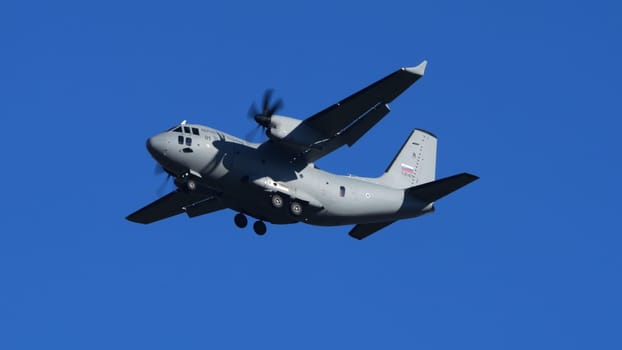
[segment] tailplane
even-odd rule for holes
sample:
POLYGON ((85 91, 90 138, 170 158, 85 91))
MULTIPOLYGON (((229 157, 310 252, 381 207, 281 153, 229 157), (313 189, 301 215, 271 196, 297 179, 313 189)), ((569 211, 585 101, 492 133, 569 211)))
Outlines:
POLYGON ((406 195, 425 203, 432 203, 441 198, 480 178, 468 173, 462 173, 414 187, 405 190, 406 195))
POLYGON ((400 150, 379 180, 383 184, 390 187, 403 189, 427 183, 435 180, 436 155, 437 145, 437 138, 432 134, 426 131, 419 129, 414 129, 400 150))

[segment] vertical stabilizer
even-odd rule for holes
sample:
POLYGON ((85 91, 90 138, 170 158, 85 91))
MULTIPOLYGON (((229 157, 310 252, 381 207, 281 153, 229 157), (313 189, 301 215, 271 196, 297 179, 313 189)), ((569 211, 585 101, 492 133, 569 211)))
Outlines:
POLYGON ((403 189, 427 183, 435 180, 437 138, 432 134, 426 131, 419 129, 415 129, 410 135, 383 175, 379 178, 380 182, 387 186, 403 189))

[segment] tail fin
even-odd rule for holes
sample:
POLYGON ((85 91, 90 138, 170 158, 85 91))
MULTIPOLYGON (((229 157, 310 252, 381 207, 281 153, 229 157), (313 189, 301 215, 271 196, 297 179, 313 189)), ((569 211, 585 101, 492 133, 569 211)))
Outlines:
POLYGON ((432 134, 426 131, 419 129, 415 129, 410 135, 383 175, 379 179, 380 182, 390 187, 403 189, 427 183, 435 180, 436 155, 437 145, 437 138, 432 134))

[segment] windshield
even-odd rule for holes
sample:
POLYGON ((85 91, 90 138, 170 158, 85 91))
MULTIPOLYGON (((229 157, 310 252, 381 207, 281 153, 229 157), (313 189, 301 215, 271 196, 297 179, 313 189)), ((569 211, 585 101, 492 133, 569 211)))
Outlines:
POLYGON ((171 128, 166 131, 169 132, 176 132, 190 134, 198 136, 200 135, 199 129, 197 127, 193 127, 182 125, 178 126, 176 126, 171 128))

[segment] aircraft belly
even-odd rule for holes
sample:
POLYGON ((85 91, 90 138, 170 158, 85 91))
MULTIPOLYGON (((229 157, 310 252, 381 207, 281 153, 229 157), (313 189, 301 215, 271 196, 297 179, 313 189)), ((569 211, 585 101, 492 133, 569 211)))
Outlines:
POLYGON ((298 188, 317 196, 318 201, 323 204, 323 209, 308 216, 305 222, 315 225, 343 225, 391 220, 398 216, 403 205, 404 199, 403 191, 380 186, 349 177, 339 176, 321 172, 317 172, 311 176, 306 176, 305 179, 312 177, 317 181, 301 182, 298 188))
POLYGON ((286 185, 286 180, 296 179, 296 175, 288 162, 282 162, 269 155, 265 155, 253 149, 239 147, 230 149, 222 157, 218 164, 209 171, 203 172, 205 180, 215 184, 219 184, 222 189, 222 199, 226 206, 232 209, 246 214, 255 218, 275 224, 285 224, 294 223, 304 219, 300 217, 295 217, 290 213, 289 206, 285 205, 281 208, 276 208, 272 205, 271 196, 278 193, 286 202, 295 196, 295 190, 286 185))
POLYGON ((352 206, 347 208, 340 205, 326 207, 324 210, 309 218, 308 223, 316 225, 324 225, 328 226, 341 225, 346 225, 364 223, 382 222, 390 220, 395 220, 399 218, 400 214, 400 206, 396 203, 383 203, 382 205, 374 206, 352 206))
POLYGON ((270 194, 266 192, 254 189, 250 189, 247 191, 235 192, 229 193, 223 196, 223 202, 230 208, 236 211, 244 213, 257 219, 266 221, 275 224, 288 224, 298 222, 299 220, 291 215, 287 208, 275 208, 271 203, 270 198, 270 194))

